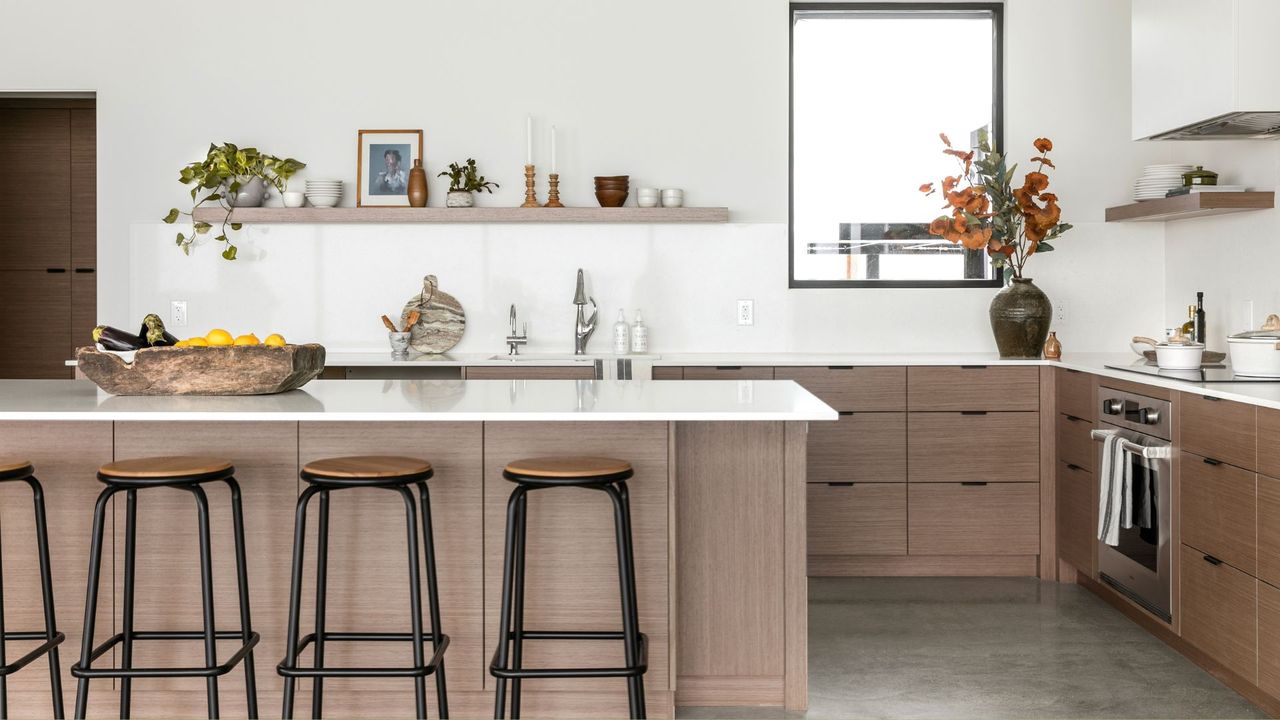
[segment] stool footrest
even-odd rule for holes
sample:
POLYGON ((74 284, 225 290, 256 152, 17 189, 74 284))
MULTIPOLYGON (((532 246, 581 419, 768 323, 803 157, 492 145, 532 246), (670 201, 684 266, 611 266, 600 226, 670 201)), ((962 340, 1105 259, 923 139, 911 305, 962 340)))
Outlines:
POLYGON ((50 640, 48 633, 43 631, 34 631, 28 632, 15 631, 2 633, 6 642, 13 641, 31 641, 35 640, 46 641, 14 662, 0 666, 0 677, 4 677, 17 672, 62 643, 65 639, 65 635, 61 632, 57 633, 50 640))
MULTIPOLYGON (((248 641, 224 663, 210 667, 164 668, 104 668, 98 669, 83 666, 79 661, 70 668, 70 675, 80 678, 196 677, 215 677, 227 674, 237 666, 261 640, 258 632, 251 632, 248 641)), ((205 631, 136 631, 132 633, 133 641, 170 640, 205 640, 205 631)), ((124 641, 124 633, 117 633, 95 648, 90 655, 89 664, 124 641)), ((214 635, 217 640, 244 640, 244 632, 239 630, 215 631, 214 635)))
MULTIPOLYGON (((450 642, 448 634, 439 634, 439 645, 428 662, 421 666, 393 668, 362 668, 358 667, 322 668, 286 667, 284 661, 277 666, 277 673, 283 677, 304 678, 349 677, 424 677, 435 673, 443 662, 444 653, 450 642)), ((324 632, 323 636, 324 642, 413 642, 413 634, 406 632, 324 632)), ((317 641, 317 633, 311 633, 301 638, 291 657, 295 662, 308 646, 317 641)), ((436 635, 432 633, 422 633, 423 643, 436 641, 436 635)))
MULTIPOLYGON (((524 668, 516 669, 499 667, 500 650, 495 652, 490 664, 490 675, 502 679, 553 678, 638 677, 647 672, 648 640, 646 633, 638 633, 639 649, 638 664, 630 667, 604 668, 524 668)), ((625 641, 624 633, 620 631, 523 631, 519 634, 522 640, 604 640, 625 641)), ((510 642, 516 638, 516 632, 509 632, 505 641, 510 642)))

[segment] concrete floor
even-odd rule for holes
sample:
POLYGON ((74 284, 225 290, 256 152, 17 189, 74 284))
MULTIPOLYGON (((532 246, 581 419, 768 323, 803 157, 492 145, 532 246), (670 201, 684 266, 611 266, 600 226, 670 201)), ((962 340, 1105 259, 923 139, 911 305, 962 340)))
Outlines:
MULTIPOLYGON (((810 584, 810 711, 802 717, 814 719, 896 718, 1261 718, 1264 713, 1084 589, 1031 579, 915 578, 811 579, 810 584)), ((788 716, 776 709, 751 710, 702 708, 680 710, 681 718, 775 718, 788 716)))

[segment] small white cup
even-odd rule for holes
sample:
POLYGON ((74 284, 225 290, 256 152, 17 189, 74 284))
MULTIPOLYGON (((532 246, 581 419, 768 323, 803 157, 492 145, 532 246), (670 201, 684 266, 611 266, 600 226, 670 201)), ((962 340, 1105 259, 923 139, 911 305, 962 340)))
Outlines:
POLYGON ((296 191, 287 191, 282 194, 282 201, 284 206, 288 208, 298 208, 303 207, 305 200, 305 193, 296 191))
POLYGON ((670 188, 672 189, 663 189, 661 197, 663 207, 682 207, 684 202, 684 194, 682 189, 670 188))

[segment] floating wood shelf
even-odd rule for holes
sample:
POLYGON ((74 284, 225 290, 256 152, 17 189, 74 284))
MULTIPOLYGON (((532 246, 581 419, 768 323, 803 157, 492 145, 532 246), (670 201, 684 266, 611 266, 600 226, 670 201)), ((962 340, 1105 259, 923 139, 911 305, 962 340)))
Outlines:
POLYGON ((1105 218, 1107 222, 1160 222, 1222 214, 1274 208, 1274 192, 1202 192, 1171 197, 1107 208, 1105 218))
MULTIPOLYGON (((248 223, 300 223, 322 224, 344 223, 351 224, 376 223, 685 223, 726 223, 729 219, 728 207, 642 208, 636 207, 609 208, 587 207, 545 208, 493 207, 461 208, 413 208, 409 207, 377 208, 300 208, 257 207, 234 209, 230 221, 248 223)), ((223 220, 223 211, 218 208, 202 208, 195 211, 194 220, 217 224, 223 220)))

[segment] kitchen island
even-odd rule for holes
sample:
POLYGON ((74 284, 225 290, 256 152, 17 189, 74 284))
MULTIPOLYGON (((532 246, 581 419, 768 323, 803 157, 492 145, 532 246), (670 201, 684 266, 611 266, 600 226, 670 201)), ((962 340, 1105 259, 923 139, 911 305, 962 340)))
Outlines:
MULTIPOLYGON (((776 705, 799 711, 807 706, 807 593, 805 575, 805 455, 807 422, 836 420, 836 412, 791 381, 689 382, 378 380, 314 381, 298 392, 258 397, 112 397, 85 381, 0 381, 0 453, 29 457, 47 490, 59 626, 65 633, 63 673, 78 653, 97 466, 115 459, 174 454, 216 455, 232 462, 244 491, 254 626, 263 638, 256 651, 259 698, 265 717, 276 713, 282 687, 273 667, 283 657, 294 506, 300 465, 325 456, 396 453, 426 458, 437 469, 431 484, 444 631, 453 639, 446 656, 452 717, 491 717, 493 680, 486 671, 495 640, 506 502, 511 486, 500 476, 506 461, 548 454, 606 455, 626 459, 636 468, 631 490, 641 628, 650 638, 646 691, 649 717, 671 717, 676 705, 776 705)), ((611 512, 603 494, 568 489, 530 497, 527 628, 600 629, 620 627, 611 512)), ((368 490, 334 496, 330 549, 328 627, 333 630, 404 631, 409 618, 402 505, 392 493, 368 490)), ((195 629, 201 625, 194 507, 187 493, 162 488, 139 495, 138 628, 195 629)), ((8 628, 37 628, 40 616, 30 501, 19 487, 0 489, 8 628)), ((615 679, 529 681, 523 706, 529 716, 626 716, 625 684, 615 679)), ((412 682, 382 679, 326 682, 326 715, 409 717, 414 712, 412 682)), ((204 683, 198 680, 136 680, 134 716, 204 716, 204 683)), ((229 500, 223 489, 210 486, 217 614, 229 628, 236 613, 229 500)), ((545 642, 526 648, 526 666, 616 664, 620 649, 610 644, 545 642)), ((116 628, 124 503, 118 502, 109 534, 107 570, 118 582, 103 582, 98 643, 116 628)), ((41 716, 47 712, 47 678, 38 662, 8 681, 14 716, 41 716)), ((201 643, 142 643, 134 653, 137 666, 200 663, 201 643)), ((404 665, 407 648, 329 647, 327 664, 404 665)), ((108 682, 94 683, 89 716, 117 716, 118 699, 108 682)), ((242 676, 234 672, 222 679, 222 707, 229 716, 244 707, 242 676)), ((298 707, 306 708, 310 683, 299 685, 298 707)), ((304 628, 314 612, 304 591, 304 628)), ((69 707, 76 684, 64 678, 69 707)), ((310 562, 303 587, 315 583, 310 562)))

